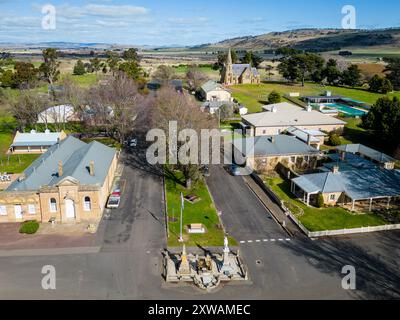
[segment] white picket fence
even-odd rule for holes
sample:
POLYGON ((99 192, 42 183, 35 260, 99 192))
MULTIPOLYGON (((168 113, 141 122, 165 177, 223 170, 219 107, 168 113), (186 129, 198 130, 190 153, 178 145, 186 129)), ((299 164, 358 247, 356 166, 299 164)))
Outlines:
POLYGON ((305 227, 302 224, 288 209, 287 214, 290 218, 308 237, 313 238, 332 236, 346 235, 351 234, 358 234, 374 232, 385 231, 396 230, 400 230, 400 224, 382 225, 383 226, 365 227, 348 229, 334 230, 330 230, 311 232, 305 227))

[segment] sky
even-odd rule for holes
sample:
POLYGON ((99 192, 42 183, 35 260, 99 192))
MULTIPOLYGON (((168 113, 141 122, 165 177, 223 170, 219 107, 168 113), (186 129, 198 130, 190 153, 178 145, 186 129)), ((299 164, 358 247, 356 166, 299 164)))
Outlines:
POLYGON ((27 0, 0 0, 0 43, 31 43, 60 41, 67 42, 124 44, 162 46, 167 45, 195 45, 216 42, 242 36, 263 34, 274 31, 283 31, 301 28, 342 28, 342 7, 351 4, 356 10, 356 28, 366 29, 400 27, 400 0, 348 0, 344 1, 336 0, 279 0, 185 0, 61 0, 33 1, 27 0), (45 5, 52 5, 55 9, 54 19, 45 19, 50 16, 41 12, 45 5), (50 28, 42 26, 43 19, 50 28), (50 22, 55 21, 55 25, 50 22))

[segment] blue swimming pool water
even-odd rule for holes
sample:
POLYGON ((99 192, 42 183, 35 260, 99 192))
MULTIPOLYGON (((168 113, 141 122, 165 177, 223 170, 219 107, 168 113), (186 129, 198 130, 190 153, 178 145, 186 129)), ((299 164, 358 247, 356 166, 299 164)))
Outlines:
POLYGON ((326 104, 327 107, 330 107, 338 110, 343 113, 347 114, 351 116, 358 116, 360 117, 367 113, 367 111, 364 111, 347 106, 342 104, 337 103, 334 103, 330 104, 326 104))

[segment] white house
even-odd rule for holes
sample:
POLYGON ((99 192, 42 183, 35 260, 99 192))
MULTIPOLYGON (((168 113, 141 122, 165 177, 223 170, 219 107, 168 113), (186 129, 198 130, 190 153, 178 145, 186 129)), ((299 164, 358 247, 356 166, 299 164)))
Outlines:
POLYGON ((75 115, 73 106, 69 105, 57 105, 59 106, 54 106, 47 109, 42 112, 38 115, 38 119, 37 123, 45 123, 49 124, 60 123, 66 123, 74 120, 74 115, 75 115))
POLYGON ((219 84, 214 81, 209 81, 202 85, 201 90, 201 94, 202 98, 206 101, 219 101, 230 102, 232 101, 232 97, 231 92, 226 89, 220 84, 219 84))

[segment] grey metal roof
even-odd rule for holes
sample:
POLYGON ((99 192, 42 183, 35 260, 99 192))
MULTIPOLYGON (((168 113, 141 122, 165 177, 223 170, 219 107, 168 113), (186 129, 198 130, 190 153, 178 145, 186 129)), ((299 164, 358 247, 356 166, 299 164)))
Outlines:
POLYGON ((33 130, 29 133, 17 133, 11 146, 13 147, 26 146, 47 146, 55 144, 61 136, 61 132, 53 132, 47 131, 44 133, 40 133, 33 130))
POLYGON ((303 155, 317 155, 321 152, 314 148, 309 146, 296 138, 296 137, 284 135, 278 135, 276 136, 263 136, 239 139, 234 140, 233 143, 236 149, 241 151, 243 155, 249 156, 253 155, 256 156, 260 156, 303 155))
POLYGON ((248 64, 233 64, 232 66, 233 70, 233 74, 238 77, 242 75, 244 71, 248 68, 250 68, 254 76, 258 76, 259 74, 258 69, 250 66, 252 65, 248 64))
POLYGON ((393 158, 381 152, 368 147, 361 144, 347 144, 349 145, 344 145, 337 147, 337 150, 342 151, 348 153, 357 154, 357 153, 361 154, 381 163, 392 162, 393 162, 397 161, 393 158))
POLYGON ((106 146, 98 142, 94 141, 88 144, 71 136, 69 136, 58 144, 54 145, 45 153, 33 162, 31 166, 23 173, 24 179, 14 181, 5 191, 34 191, 46 186, 55 186, 66 178, 71 178, 76 180, 82 185, 95 185, 99 186, 103 185, 111 164, 116 153, 115 149, 106 146), (90 175, 88 167, 92 159, 94 162, 94 176, 90 175), (58 164, 60 160, 63 165, 63 175, 58 177, 58 164))
POLYGON ((208 81, 201 86, 202 90, 207 93, 216 89, 222 86, 216 82, 211 80, 208 81))
POLYGON ((374 198, 379 198, 399 196, 400 194, 400 173, 396 170, 387 170, 376 168, 375 169, 355 170, 335 173, 329 172, 306 175, 300 177, 293 180, 296 184, 308 193, 336 193, 343 192, 353 200, 364 200, 374 198))
MULTIPOLYGON (((308 138, 310 137, 310 141, 315 143, 319 143, 320 141, 320 139, 315 137, 313 134, 305 130, 295 127, 291 127, 286 130, 286 131, 292 135, 296 137, 302 141, 307 143, 308 142, 308 138)), ((314 129, 315 132, 314 133, 320 132, 323 135, 321 136, 325 136, 325 134, 319 131, 315 130, 314 129)), ((317 134, 320 135, 319 133, 317 134)))

